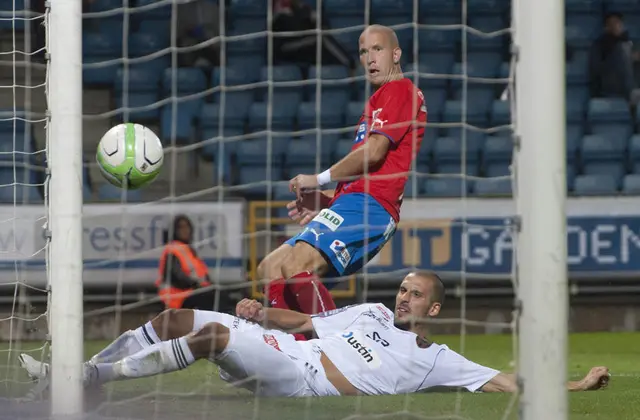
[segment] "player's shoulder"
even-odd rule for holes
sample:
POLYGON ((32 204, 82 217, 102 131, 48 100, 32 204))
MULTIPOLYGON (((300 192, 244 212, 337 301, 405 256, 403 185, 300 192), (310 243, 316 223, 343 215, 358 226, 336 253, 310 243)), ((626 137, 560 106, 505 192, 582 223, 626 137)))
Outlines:
POLYGON ((318 313, 310 316, 313 318, 322 318, 331 316, 339 314, 351 310, 357 311, 360 307, 363 311, 367 309, 363 307, 368 304, 353 304, 349 305, 343 307, 318 313))
POLYGON ((411 100, 416 95, 418 95, 421 101, 423 97, 421 92, 411 79, 407 78, 402 78, 402 79, 390 81, 381 86, 371 97, 371 101, 375 102, 392 96, 397 100, 411 100))

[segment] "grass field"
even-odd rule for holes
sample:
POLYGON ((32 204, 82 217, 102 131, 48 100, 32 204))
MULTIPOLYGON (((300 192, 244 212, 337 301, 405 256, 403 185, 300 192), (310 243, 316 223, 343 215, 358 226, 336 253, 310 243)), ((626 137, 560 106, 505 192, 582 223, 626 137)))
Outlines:
MULTIPOLYGON (((511 395, 434 392, 400 396, 368 397, 337 397, 298 399, 256 399, 246 391, 230 388, 217 378, 217 371, 212 363, 200 362, 186 370, 160 377, 110 384, 101 398, 100 414, 122 418, 168 418, 263 419, 284 420, 341 419, 359 414, 364 418, 373 418, 383 414, 386 419, 432 418, 445 419, 517 419, 519 410, 511 395)), ((574 393, 570 395, 571 419, 617 419, 640 419, 640 334, 623 333, 573 334, 570 339, 569 375, 576 380, 594 365, 605 365, 611 369, 612 379, 608 389, 595 392, 574 393)), ((465 356, 482 364, 509 371, 512 358, 511 336, 498 336, 475 335, 467 337, 465 356)), ((454 349, 459 349, 459 336, 436 337, 438 342, 447 344, 454 349)), ((86 346, 87 356, 96 352, 106 343, 88 342, 86 346)))

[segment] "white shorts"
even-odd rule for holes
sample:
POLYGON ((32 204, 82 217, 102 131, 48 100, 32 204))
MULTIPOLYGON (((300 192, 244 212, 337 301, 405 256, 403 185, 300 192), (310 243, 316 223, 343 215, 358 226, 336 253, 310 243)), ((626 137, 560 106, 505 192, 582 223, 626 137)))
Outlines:
POLYGON ((233 316, 212 311, 203 311, 195 310, 194 315, 194 331, 208 323, 215 322, 226 326, 230 331, 228 344, 224 351, 213 360, 221 369, 220 376, 224 380, 263 396, 294 397, 339 395, 338 391, 328 380, 320 360, 320 349, 312 342, 297 342, 293 335, 276 330, 268 330, 259 325, 233 316))

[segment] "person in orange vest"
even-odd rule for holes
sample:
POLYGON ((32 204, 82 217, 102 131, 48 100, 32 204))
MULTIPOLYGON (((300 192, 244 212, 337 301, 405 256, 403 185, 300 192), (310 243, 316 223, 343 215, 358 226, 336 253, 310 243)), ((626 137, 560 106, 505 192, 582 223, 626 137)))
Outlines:
POLYGON ((172 232, 165 233, 165 240, 166 244, 160 259, 159 270, 159 276, 155 284, 158 289, 158 294, 167 309, 198 309, 211 310, 214 305, 214 295, 213 291, 201 293, 193 293, 197 289, 211 285, 207 266, 203 260, 199 258, 195 250, 191 245, 193 238, 193 226, 189 218, 184 215, 177 215, 174 219, 172 232), (172 233, 172 238, 169 242, 169 235, 172 233))

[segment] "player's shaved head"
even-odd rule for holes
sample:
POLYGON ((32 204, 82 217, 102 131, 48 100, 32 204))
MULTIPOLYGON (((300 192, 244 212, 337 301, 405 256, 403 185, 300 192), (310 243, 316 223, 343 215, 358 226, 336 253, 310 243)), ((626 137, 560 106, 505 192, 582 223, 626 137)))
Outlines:
POLYGON ((412 273, 415 276, 422 279, 428 283, 430 287, 431 291, 431 303, 440 303, 441 307, 444 303, 445 297, 445 287, 443 281, 435 272, 423 270, 412 273))
POLYGON ((362 33, 361 37, 369 33, 378 33, 384 35, 388 43, 391 48, 399 48, 399 43, 397 35, 393 29, 382 25, 374 24, 367 27, 362 33))

